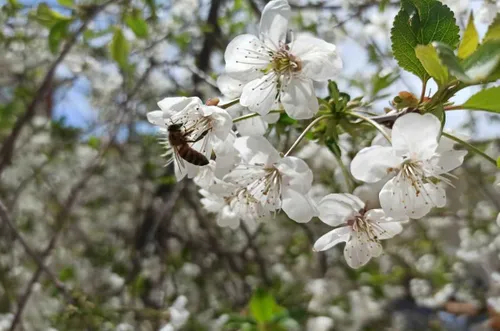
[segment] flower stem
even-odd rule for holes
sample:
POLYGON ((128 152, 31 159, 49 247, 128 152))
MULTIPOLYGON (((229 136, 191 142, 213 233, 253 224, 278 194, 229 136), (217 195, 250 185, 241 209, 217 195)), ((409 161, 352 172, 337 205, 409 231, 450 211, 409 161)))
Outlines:
POLYGON ((362 120, 367 122, 375 128, 390 142, 391 142, 391 138, 382 126, 375 121, 370 118, 354 112, 350 112, 349 114, 362 120))
POLYGON ((317 123, 326 118, 331 117, 334 115, 328 114, 327 115, 323 115, 313 120, 304 130, 290 148, 284 155, 285 157, 289 155, 294 148, 298 145, 305 136, 317 123))
POLYGON ((236 99, 232 101, 222 105, 217 106, 220 108, 225 109, 226 109, 234 105, 239 103, 240 99, 238 99, 240 98, 236 99))
MULTIPOLYGON (((239 117, 237 117, 233 119, 233 123, 234 123, 245 120, 251 118, 259 116, 262 116, 258 113, 249 113, 251 114, 246 114, 239 117)), ((281 113, 281 110, 272 110, 268 113, 281 113)))
POLYGON ((445 112, 446 111, 457 110, 465 109, 463 107, 463 105, 453 105, 455 106, 450 106, 444 107, 445 112))
POLYGON ((476 147, 469 143, 451 134, 442 131, 442 135, 451 139, 459 143, 471 151, 483 157, 490 162, 496 167, 497 165, 497 161, 476 147))

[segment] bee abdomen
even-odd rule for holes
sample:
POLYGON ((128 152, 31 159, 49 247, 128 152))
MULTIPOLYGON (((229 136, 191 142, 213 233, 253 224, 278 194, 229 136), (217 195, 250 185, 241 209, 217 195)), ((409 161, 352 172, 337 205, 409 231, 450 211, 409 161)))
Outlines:
POLYGON ((190 163, 199 166, 203 166, 209 164, 208 160, 204 155, 187 145, 188 144, 181 146, 178 151, 180 156, 185 160, 190 163))

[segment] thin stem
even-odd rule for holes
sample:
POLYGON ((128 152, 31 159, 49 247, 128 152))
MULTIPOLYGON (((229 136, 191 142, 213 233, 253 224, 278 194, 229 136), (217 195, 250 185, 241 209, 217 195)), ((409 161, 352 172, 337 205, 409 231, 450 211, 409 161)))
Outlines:
POLYGON ((372 119, 368 117, 366 117, 358 113, 353 112, 349 113, 349 114, 362 120, 367 122, 375 128, 390 142, 391 142, 391 139, 387 132, 386 132, 382 126, 372 119))
POLYGON ((239 103, 240 99, 238 99, 240 98, 236 99, 232 101, 222 105, 217 106, 220 108, 225 109, 226 109, 230 107, 239 103))
MULTIPOLYGON (((262 116, 258 113, 249 113, 251 114, 246 114, 241 116, 234 119, 233 118, 233 123, 234 123, 245 120, 251 118, 259 116, 262 116)), ((281 113, 281 110, 272 110, 268 113, 281 113)))
POLYGON ((497 161, 476 147, 469 143, 451 134, 442 131, 442 135, 451 139, 459 143, 471 151, 475 153, 480 155, 490 162, 496 167, 497 165, 497 161))
POLYGON ((450 106, 444 107, 445 112, 446 111, 455 110, 460 110, 465 109, 463 105, 453 105, 455 106, 450 106))
POLYGON ((423 82, 422 90, 420 100, 420 102, 424 102, 423 101, 425 97, 426 90, 427 84, 427 80, 423 82))
POLYGON ((309 131, 320 121, 326 118, 334 116, 330 114, 327 115, 323 115, 313 120, 304 130, 290 148, 284 155, 285 157, 289 155, 294 148, 298 145, 305 136, 307 133, 309 131))

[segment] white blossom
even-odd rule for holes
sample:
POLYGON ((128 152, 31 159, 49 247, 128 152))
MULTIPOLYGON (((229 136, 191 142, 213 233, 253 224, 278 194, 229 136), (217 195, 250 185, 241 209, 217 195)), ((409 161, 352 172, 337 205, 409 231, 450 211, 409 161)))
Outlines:
POLYGON ((331 194, 324 197, 318 204, 319 218, 325 223, 333 227, 343 224, 343 226, 338 227, 322 236, 314 243, 314 251, 324 251, 342 242, 346 242, 344 250, 344 256, 349 266, 353 268, 358 268, 366 264, 373 257, 378 257, 382 252, 382 247, 379 240, 389 239, 398 234, 402 231, 401 220, 395 220, 386 216, 382 209, 378 209, 366 210, 365 205, 358 197, 350 194, 331 194))
MULTIPOLYGON (((230 147, 224 145, 232 143, 226 140, 231 130, 232 121, 230 115, 224 110, 215 106, 204 105, 200 99, 196 97, 187 98, 185 97, 173 97, 161 100, 158 104, 161 110, 149 112, 147 115, 149 121, 153 124, 159 126, 164 134, 168 135, 168 126, 175 124, 182 124, 184 131, 189 141, 196 141, 191 147, 203 154, 209 160, 213 150, 216 152, 230 147)), ((184 160, 180 157, 174 157, 176 176, 179 181, 187 175, 190 178, 194 177, 201 168, 184 160)), ((172 151, 168 151, 165 155, 169 155, 172 151)), ((168 145, 168 139, 164 142, 168 145)))
POLYGON ((304 161, 296 157, 282 157, 265 138, 253 136, 237 138, 235 144, 236 149, 240 152, 242 163, 224 177, 224 180, 244 188, 269 211, 275 211, 281 209, 292 219, 298 222, 307 222, 318 213, 308 193, 311 188, 313 176, 312 172, 304 161))
POLYGON ((308 35, 301 35, 287 44, 286 39, 288 22, 291 12, 288 2, 284 0, 274 0, 269 2, 263 10, 258 37, 250 34, 241 35, 232 40, 225 51, 226 71, 227 75, 238 81, 242 90, 240 101, 241 105, 248 107, 252 112, 257 112, 262 115, 266 115, 271 109, 282 106, 290 117, 298 119, 311 118, 319 109, 313 86, 313 81, 325 81, 334 76, 342 68, 342 63, 336 52, 336 46, 308 35))
POLYGON ((380 204, 388 216, 395 217, 401 217, 406 216, 418 219, 427 214, 433 206, 442 207, 446 204, 446 193, 440 183, 451 185, 450 179, 444 176, 450 171, 461 165, 467 152, 459 150, 438 150, 441 123, 434 115, 428 114, 422 115, 411 113, 401 117, 395 122, 392 132, 392 146, 373 146, 365 148, 356 155, 351 164, 351 173, 357 179, 369 183, 374 183, 379 181, 387 175, 395 175, 384 186, 379 194, 380 204))

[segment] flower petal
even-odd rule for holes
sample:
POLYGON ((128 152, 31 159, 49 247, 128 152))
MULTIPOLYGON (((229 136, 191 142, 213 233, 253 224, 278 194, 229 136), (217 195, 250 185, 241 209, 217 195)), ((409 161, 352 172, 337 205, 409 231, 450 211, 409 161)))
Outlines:
POLYGON ((438 142, 441 129, 441 123, 436 116, 429 114, 422 115, 414 113, 410 113, 398 118, 395 122, 392 131, 392 145, 397 155, 402 156, 406 154, 411 154, 408 156, 421 160, 429 159, 435 152, 438 146, 438 142))
POLYGON ((370 260, 372 252, 370 248, 368 247, 366 237, 361 233, 353 233, 350 239, 347 243, 344 249, 344 256, 347 263, 351 268, 358 268, 366 264, 370 260))
POLYGON ((226 63, 225 70, 227 74, 232 78, 247 82, 262 76, 261 70, 267 67, 270 63, 271 59, 265 46, 256 36, 248 34, 244 34, 238 36, 231 41, 225 50, 224 57, 226 63))
POLYGON ((286 83, 282 90, 280 100, 287 114, 294 119, 307 119, 313 117, 319 109, 318 101, 316 97, 312 80, 308 78, 298 76, 290 79, 289 83, 286 83))
POLYGON ((218 77, 217 81, 217 85, 221 93, 228 98, 234 99, 238 98, 241 94, 245 83, 226 74, 218 77))
POLYGON ((448 150, 435 155, 434 157, 429 160, 428 164, 425 168, 426 172, 431 176, 434 175, 438 175, 449 172, 457 168, 462 165, 465 157, 468 151, 462 150, 448 150))
POLYGON ((351 231, 350 227, 344 226, 345 227, 340 227, 332 230, 328 232, 319 238, 315 243, 313 249, 315 251, 323 251, 333 247, 339 243, 348 241, 351 231))
POLYGON ((233 122, 231 117, 227 111, 221 108, 214 106, 202 106, 202 112, 205 117, 210 116, 213 128, 213 132, 218 139, 224 140, 226 139, 231 130, 233 122))
POLYGON ((200 99, 196 97, 189 97, 191 98, 183 97, 168 97, 163 99, 157 103, 160 108, 163 112, 164 119, 167 119, 173 116, 187 108, 188 106, 195 105, 203 105, 200 99))
POLYGON ((280 172, 283 176, 283 185, 299 192, 305 194, 311 189, 313 178, 313 174, 306 162, 299 158, 295 157, 286 157, 281 159, 277 167, 280 172))
POLYGON ((351 194, 330 194, 324 197, 318 204, 319 218, 325 223, 331 226, 336 226, 343 223, 346 223, 347 219, 358 213, 362 209, 364 208, 364 203, 357 197, 351 194))
POLYGON ((323 40, 307 35, 302 35, 292 42, 290 52, 292 54, 300 59, 302 66, 301 73, 306 77, 318 81, 324 81, 332 78, 336 76, 342 68, 342 61, 336 51, 336 46, 323 40))
POLYGON ((397 157, 391 147, 379 146, 372 146, 363 149, 355 156, 350 165, 352 175, 357 179, 369 183, 375 183, 387 176, 391 171, 399 166, 403 160, 401 157, 397 157))
POLYGON ((283 211, 287 214, 289 218, 299 223, 305 223, 311 220, 311 218, 318 215, 318 211, 316 207, 313 202, 307 194, 305 195, 298 192, 292 189, 288 188, 284 188, 282 192, 282 203, 281 207, 283 211))
POLYGON ((276 76, 274 72, 272 72, 254 80, 245 85, 240 100, 240 105, 250 108, 250 111, 259 113, 260 115, 264 115, 268 114, 270 110, 277 107, 277 92, 278 94, 276 76))
POLYGON ((281 159, 280 155, 267 139, 261 136, 250 136, 248 137, 240 137, 235 140, 234 146, 240 154, 240 156, 244 162, 250 164, 271 165, 281 159))
POLYGON ((147 113, 147 118, 149 122, 155 125, 166 128, 165 121, 163 117, 163 111, 159 110, 155 111, 152 111, 147 113))
POLYGON ((238 133, 243 136, 263 136, 266 132, 268 127, 268 123, 260 116, 256 116, 251 118, 235 123, 238 133))
POLYGON ((262 39, 268 46, 275 50, 279 49, 280 42, 284 42, 286 37, 288 22, 291 12, 291 8, 286 0, 271 0, 264 8, 261 18, 259 30, 262 39))

